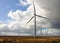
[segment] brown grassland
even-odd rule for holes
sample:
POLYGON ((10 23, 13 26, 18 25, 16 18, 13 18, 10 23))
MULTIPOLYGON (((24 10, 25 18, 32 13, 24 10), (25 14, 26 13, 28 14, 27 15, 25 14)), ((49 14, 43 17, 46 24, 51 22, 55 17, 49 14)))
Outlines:
POLYGON ((0 36, 0 43, 60 43, 60 36, 38 36, 35 38, 32 36, 0 36))

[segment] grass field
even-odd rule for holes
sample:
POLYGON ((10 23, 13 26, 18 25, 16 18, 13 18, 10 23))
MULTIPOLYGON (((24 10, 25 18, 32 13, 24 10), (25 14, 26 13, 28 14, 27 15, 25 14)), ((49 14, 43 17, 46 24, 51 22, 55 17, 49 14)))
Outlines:
POLYGON ((0 43, 60 43, 60 37, 58 36, 39 36, 35 38, 32 36, 0 36, 0 43))

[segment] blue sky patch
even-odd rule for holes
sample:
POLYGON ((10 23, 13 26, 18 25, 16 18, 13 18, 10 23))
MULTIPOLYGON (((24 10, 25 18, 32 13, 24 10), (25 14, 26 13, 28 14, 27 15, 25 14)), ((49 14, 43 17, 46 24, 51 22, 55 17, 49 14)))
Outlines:
MULTIPOLYGON (((29 6, 29 5, 22 7, 24 6, 17 6, 16 4, 20 3, 19 2, 19 0, 0 0, 0 21, 3 21, 5 24, 7 21, 7 20, 11 19, 7 17, 9 16, 7 15, 10 10, 17 11, 15 10, 19 10, 26 11, 26 10, 29 6)), ((25 1, 26 3, 26 0, 22 0, 25 1)))

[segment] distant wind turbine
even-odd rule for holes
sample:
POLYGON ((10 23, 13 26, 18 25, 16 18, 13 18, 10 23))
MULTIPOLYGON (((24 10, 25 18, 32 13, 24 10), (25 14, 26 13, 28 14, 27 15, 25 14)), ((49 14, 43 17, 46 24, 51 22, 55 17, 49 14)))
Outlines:
MULTIPOLYGON (((25 24, 28 24, 34 17, 34 28, 35 26, 34 31, 34 37, 36 37, 36 16, 39 17, 46 19, 49 19, 47 18, 42 16, 36 15, 36 11, 35 6, 33 1, 34 12, 34 16, 25 24)), ((41 28, 41 32, 42 34, 42 30, 41 28)))
POLYGON ((48 31, 49 33, 48 29, 46 32, 46 36, 48 36, 48 31))

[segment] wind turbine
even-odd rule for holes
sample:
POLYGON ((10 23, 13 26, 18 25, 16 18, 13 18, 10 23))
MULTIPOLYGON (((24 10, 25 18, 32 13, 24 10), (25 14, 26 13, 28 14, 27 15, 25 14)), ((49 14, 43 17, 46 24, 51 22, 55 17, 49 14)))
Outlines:
MULTIPOLYGON (((42 16, 36 15, 36 11, 35 7, 34 2, 33 2, 34 14, 34 16, 25 24, 28 24, 34 17, 34 37, 36 37, 36 16, 39 17, 46 19, 49 19, 47 18, 42 16)), ((41 28, 41 32, 42 34, 42 30, 41 28)))
POLYGON ((46 32, 46 36, 48 36, 48 31, 49 33, 48 29, 46 32))

